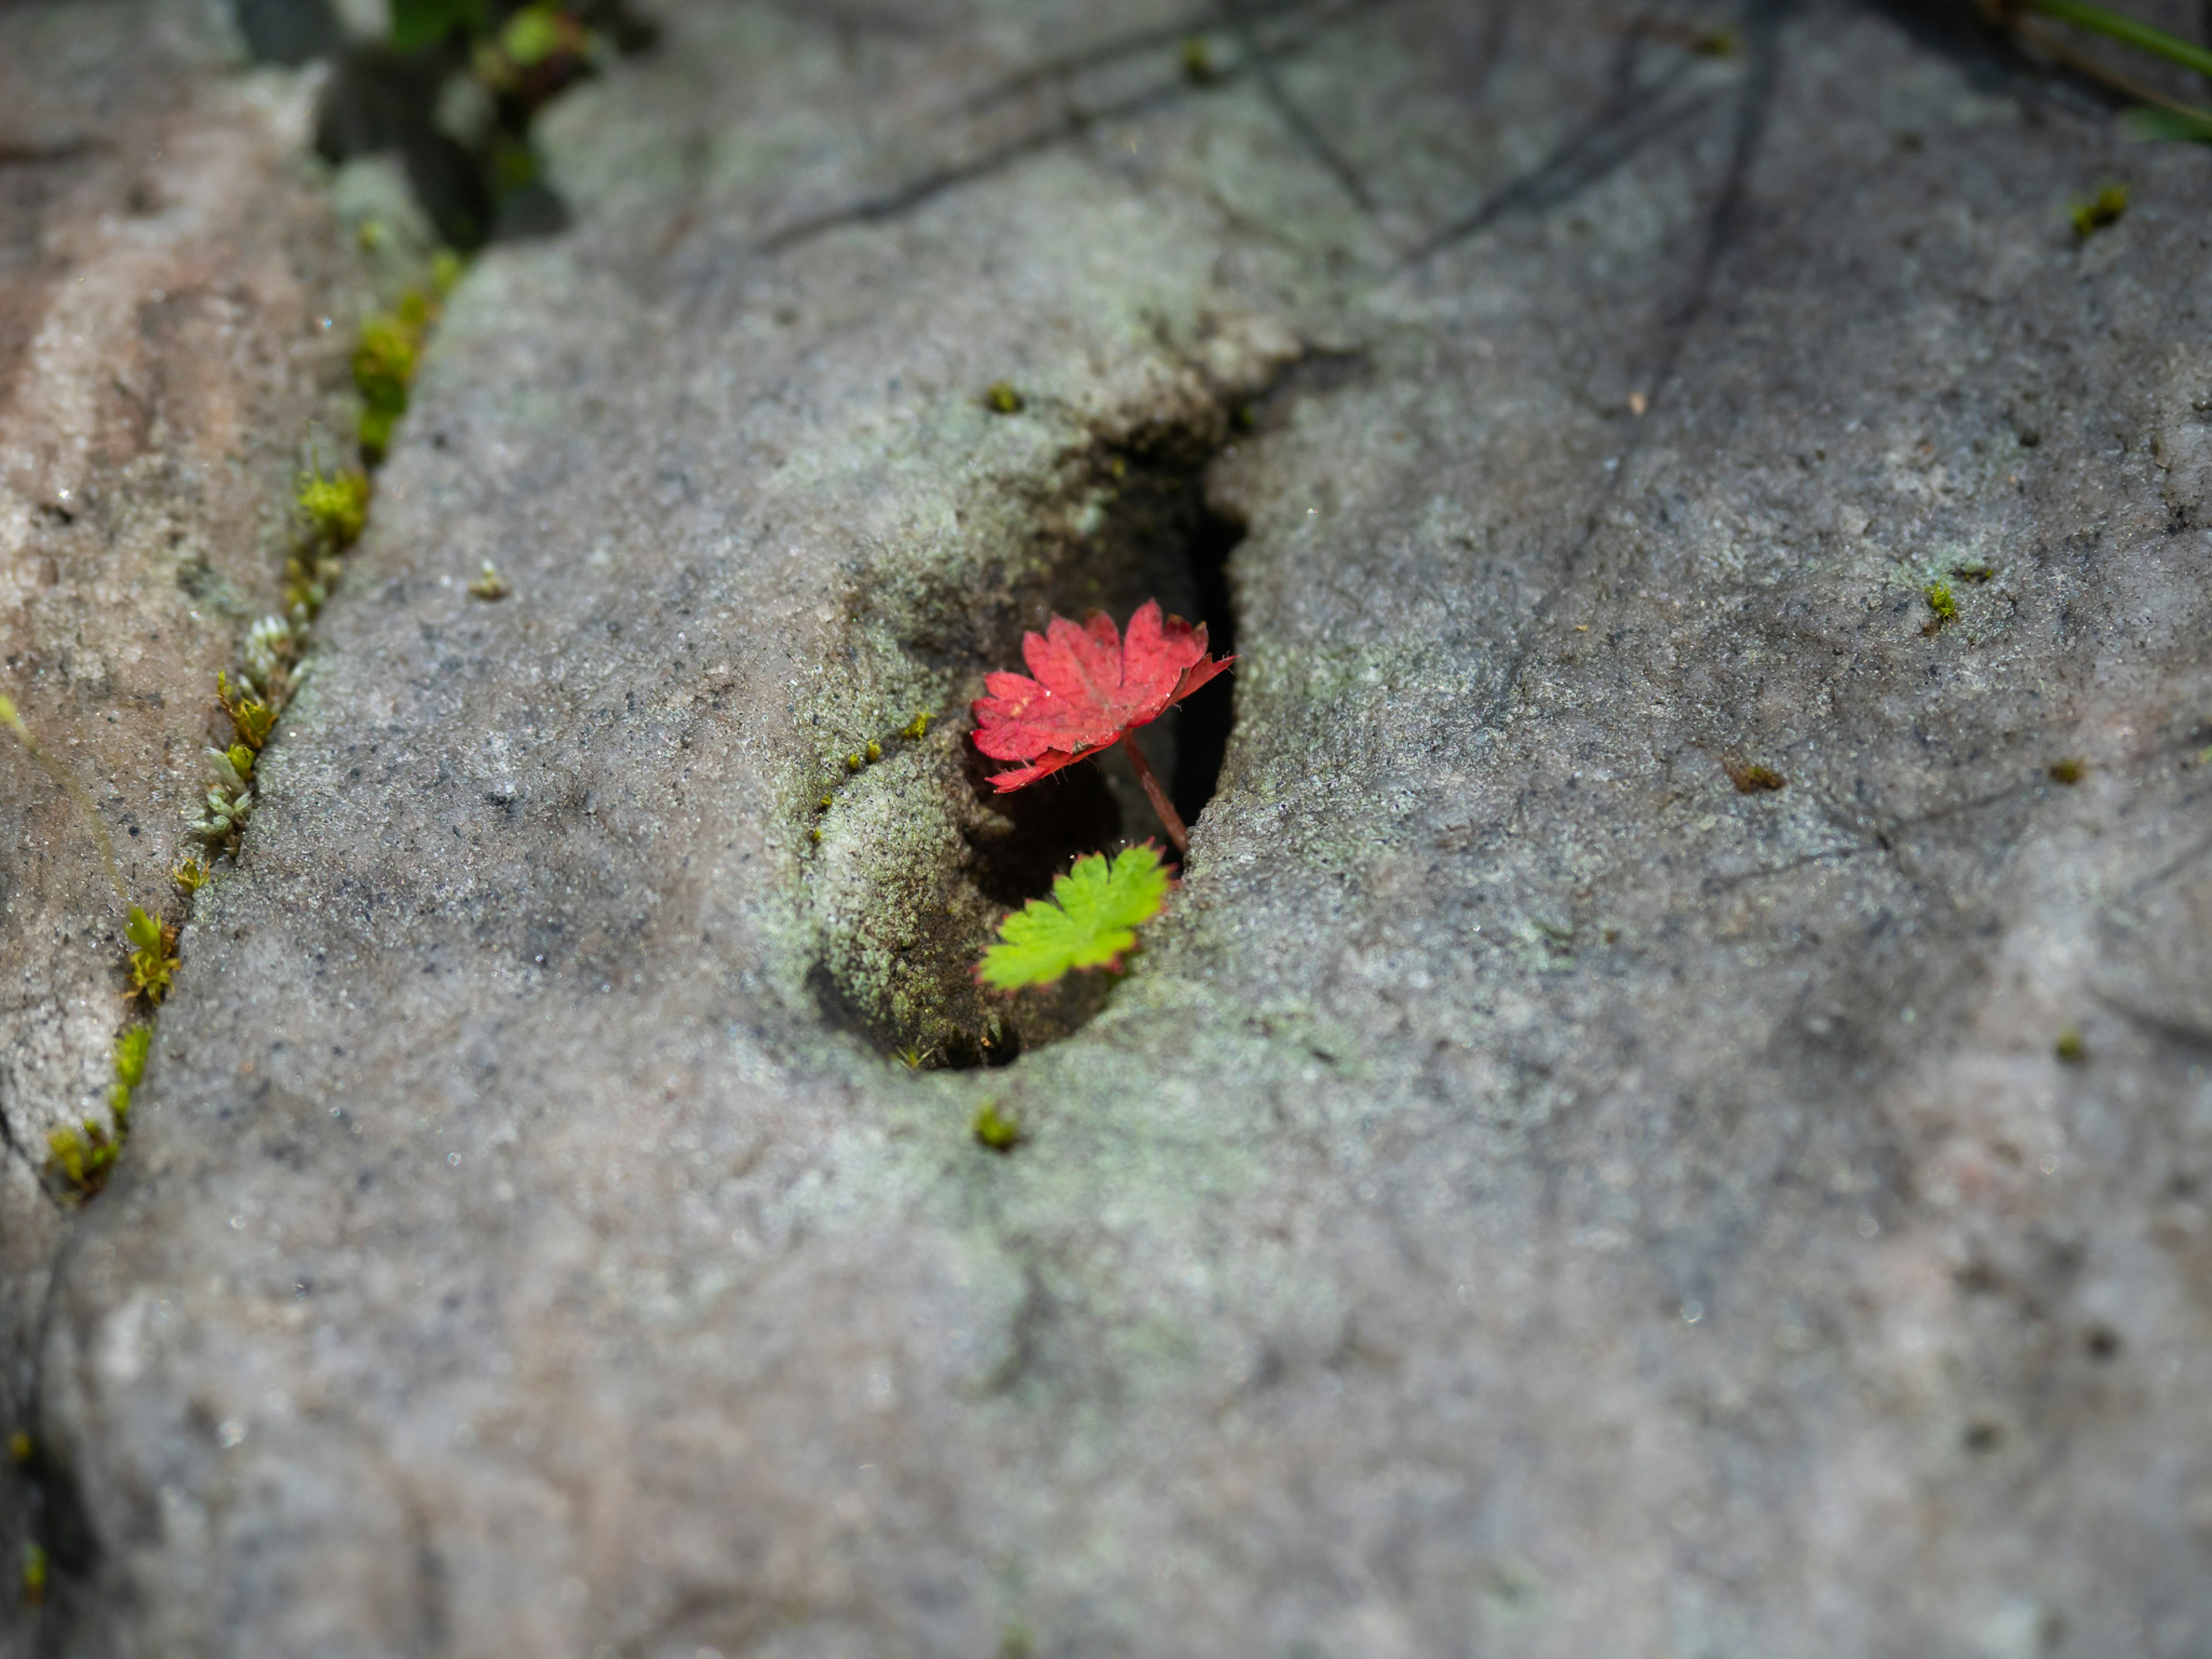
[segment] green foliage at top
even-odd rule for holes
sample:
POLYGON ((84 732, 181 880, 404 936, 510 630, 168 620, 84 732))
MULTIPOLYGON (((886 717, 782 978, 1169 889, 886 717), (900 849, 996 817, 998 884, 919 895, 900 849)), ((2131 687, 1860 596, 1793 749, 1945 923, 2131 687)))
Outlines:
POLYGON ((483 32, 489 23, 484 0, 392 0, 390 43, 399 51, 410 52, 438 45, 456 31, 472 36, 483 32))
POLYGON ((509 18, 499 35, 499 47, 508 61, 519 69, 534 68, 568 46, 574 27, 551 4, 538 3, 525 6, 509 18))
POLYGON ((1121 956, 1136 946, 1136 928, 1160 913, 1172 883, 1157 848, 1147 845, 1125 849, 1110 864, 1102 854, 1079 858, 1069 872, 1054 879, 1053 900, 1033 900, 1002 923, 1000 943, 989 948, 976 972, 983 983, 1000 992, 1053 983, 1076 969, 1118 968, 1121 956))
POLYGON ((1925 601, 1936 619, 1936 625, 1940 626, 1955 620, 1958 609, 1955 598, 1948 584, 1939 580, 1928 585, 1923 592, 1925 601))

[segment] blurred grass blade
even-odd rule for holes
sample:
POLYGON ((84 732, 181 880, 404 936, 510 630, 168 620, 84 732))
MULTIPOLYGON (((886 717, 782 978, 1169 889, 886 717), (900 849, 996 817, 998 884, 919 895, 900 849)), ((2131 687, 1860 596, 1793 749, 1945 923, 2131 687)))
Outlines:
POLYGON ((2017 0, 2020 9, 2040 15, 2106 37, 2154 55, 2207 76, 2212 76, 2212 50, 2175 36, 2137 19, 2082 0, 2017 0))
POLYGON ((2162 142, 2190 141, 2212 143, 2212 112, 2157 106, 2146 106, 2129 111, 2124 118, 2124 125, 2132 137, 2146 141, 2162 142))

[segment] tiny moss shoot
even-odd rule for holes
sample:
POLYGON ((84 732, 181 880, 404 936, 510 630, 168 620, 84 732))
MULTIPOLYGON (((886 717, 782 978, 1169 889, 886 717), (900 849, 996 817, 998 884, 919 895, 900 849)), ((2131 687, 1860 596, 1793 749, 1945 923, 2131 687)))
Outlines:
POLYGON ((1787 786, 1787 777, 1774 769, 1762 764, 1748 763, 1735 757, 1723 757, 1723 765, 1733 786, 1739 793, 1747 794, 1780 791, 1787 786))
POLYGON ((367 472, 359 469, 346 469, 331 477, 324 475, 318 462, 312 471, 302 473, 295 489, 295 501, 311 542, 338 553, 352 546, 365 528, 371 488, 367 472))
POLYGON ((2125 213, 2129 205, 2129 194, 2125 187, 2116 184, 2105 186, 2095 196, 2075 204, 2070 210, 2070 219, 2077 238, 2086 240, 2100 230, 2118 222, 2125 213))
POLYGON ((2054 1044, 2054 1055, 2061 1062, 2070 1065, 2081 1063, 2087 1056, 2083 1039, 2076 1028, 2068 1027, 2060 1033, 2054 1044))
POLYGON ((1955 621, 1958 612, 1957 602, 1948 582, 1939 580, 1928 584, 1923 590, 1923 599, 1934 616, 1927 631, 1933 632, 1955 621))
POLYGON ((1021 1125, 1017 1116, 1002 1111, 995 1100, 987 1100, 978 1109, 971 1121, 971 1131, 975 1139, 988 1150, 1003 1155, 1011 1152, 1023 1138, 1021 1125))
POLYGON ((999 380, 988 388, 985 398, 986 404, 992 411, 1002 415, 1012 415, 1021 412, 1025 406, 1025 400, 1011 381, 999 380))
POLYGON ((1205 36, 1194 35, 1184 40, 1180 52, 1180 64, 1183 79, 1193 87, 1206 87, 1214 84, 1219 77, 1219 72, 1212 58, 1209 45, 1205 36))
POLYGON ((513 590, 501 575, 492 561, 484 559, 482 562, 480 575, 468 585, 468 591, 472 597, 487 601, 496 601, 509 596, 513 590))
POLYGON ((2063 757, 2051 763, 2047 769, 2048 775, 2052 781, 2066 787, 2079 783, 2086 774, 2087 767, 2079 758, 2063 757))
POLYGON ((35 1543, 26 1543, 21 1577, 21 1600, 27 1607, 38 1607, 43 1603, 48 1579, 48 1559, 46 1551, 35 1543))

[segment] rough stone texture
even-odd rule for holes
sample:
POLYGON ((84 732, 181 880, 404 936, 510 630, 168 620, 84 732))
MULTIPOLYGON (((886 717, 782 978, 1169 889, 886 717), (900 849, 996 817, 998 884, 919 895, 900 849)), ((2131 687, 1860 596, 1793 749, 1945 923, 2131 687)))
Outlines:
MULTIPOLYGON (((326 198, 302 149, 309 89, 298 77, 244 74, 219 6, 15 5, 0 11, 0 684, 40 741, 96 799, 131 896, 157 911, 173 902, 167 872, 180 850, 183 810, 198 792, 216 668, 234 663, 239 637, 279 599, 289 483, 309 418, 344 378, 354 283, 326 198)), ((23 1423, 31 1342, 62 1220, 39 1183, 51 1128, 105 1111, 112 1042, 124 1018, 122 908, 80 809, 0 732, 0 1409, 11 1430, 23 1423)), ((8 1501, 0 1543, 11 1569, 21 1553, 19 1500, 8 1501)))
POLYGON ((2188 1656, 2212 1644, 2212 1256, 2207 960, 2209 165, 2203 152, 2124 149, 2108 118, 1949 34, 1832 3, 1753 15, 1731 59, 1600 7, 1283 6, 1185 83, 1172 12, 945 4, 890 13, 704 4, 665 9, 665 49, 560 106, 547 137, 575 229, 485 258, 455 295, 319 672, 271 754, 246 870, 203 901, 123 1173, 68 1244, 39 1375, 57 1581, 39 1650, 76 1655, 1332 1655, 2188 1656), (970 927, 1007 829, 975 804, 952 717, 1043 603, 1127 578, 1104 547, 1133 463, 1218 446, 1211 500, 1238 518, 1237 728, 1177 900, 1102 1016, 997 1070, 911 1073, 848 1024, 969 1018, 898 963, 970 927), (2136 187, 2122 223, 2077 246, 2066 205, 2113 173, 2136 187), (853 775, 840 757, 921 706, 948 718, 853 775), (1000 1158, 966 1133, 981 1098, 1020 1112, 1030 1139, 1000 1158), (1986 562, 1937 631, 1923 586, 1986 562), (489 605, 462 586, 489 556, 516 591, 489 605), (1781 791, 1738 793, 1729 762, 1776 768, 1781 791))

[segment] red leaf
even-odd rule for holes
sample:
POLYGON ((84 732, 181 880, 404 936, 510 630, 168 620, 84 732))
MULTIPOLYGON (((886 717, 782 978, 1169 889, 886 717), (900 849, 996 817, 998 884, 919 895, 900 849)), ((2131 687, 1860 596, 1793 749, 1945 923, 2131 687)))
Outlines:
POLYGON ((987 696, 975 702, 976 748, 991 758, 1032 763, 994 775, 991 781, 1000 792, 1018 788, 1117 741, 1227 669, 1234 658, 1209 659, 1206 626, 1163 616, 1157 600, 1148 601, 1132 616, 1125 639, 1107 615, 1094 611, 1082 625, 1054 615, 1044 635, 1025 634, 1023 653, 1032 676, 999 672, 986 676, 987 696))

